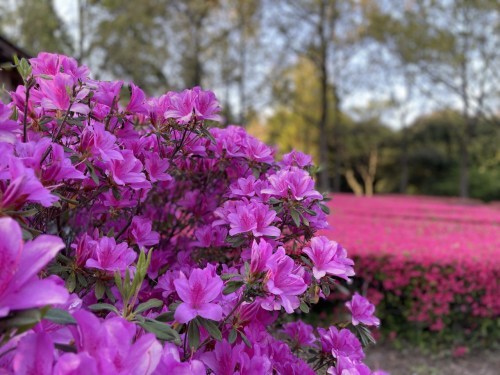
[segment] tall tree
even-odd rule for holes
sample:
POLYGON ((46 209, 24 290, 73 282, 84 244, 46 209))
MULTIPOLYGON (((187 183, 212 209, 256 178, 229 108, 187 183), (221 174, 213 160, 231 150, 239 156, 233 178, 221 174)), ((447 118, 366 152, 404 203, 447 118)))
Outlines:
POLYGON ((430 97, 438 101, 445 97, 447 106, 452 99, 459 104, 463 119, 463 126, 460 133, 460 145, 459 149, 460 165, 459 194, 464 198, 469 196, 469 169, 470 161, 469 148, 470 140, 473 136, 476 119, 491 114, 498 103, 500 78, 500 9, 498 0, 478 0, 474 1, 462 0, 449 1, 441 0, 416 0, 411 3, 395 1, 377 4, 371 8, 370 17, 371 21, 370 28, 373 36, 388 45, 398 58, 415 69, 418 73, 422 90, 430 97))
POLYGON ((98 57, 100 69, 122 79, 130 79, 151 93, 168 89, 171 83, 165 71, 165 63, 169 55, 168 47, 169 36, 164 27, 169 14, 164 3, 156 0, 145 0, 140 2, 112 0, 108 0, 100 2, 93 2, 95 8, 92 12, 98 19, 93 33, 90 23, 86 25, 84 34, 92 33, 89 41, 91 54, 98 57))
POLYGON ((327 190, 331 188, 331 176, 333 171, 334 190, 339 190, 341 174, 341 126, 341 113, 342 97, 346 80, 346 67, 354 54, 353 46, 358 42, 360 20, 357 10, 358 5, 356 1, 306 0, 284 1, 280 2, 280 7, 276 13, 279 18, 278 29, 286 40, 285 47, 295 56, 301 56, 310 60, 316 68, 314 77, 319 83, 320 90, 318 96, 318 101, 320 105, 318 121, 316 125, 318 129, 319 161, 322 170, 319 177, 319 185, 322 190, 327 190), (334 169, 331 165, 329 143, 333 146, 334 169), (328 104, 330 97, 333 105, 328 104))
POLYGON ((13 40, 31 54, 36 54, 41 51, 55 52, 59 53, 70 54, 74 53, 73 42, 67 31, 66 25, 60 18, 56 12, 52 0, 20 0, 15 2, 13 8, 4 4, 5 9, 3 13, 2 22, 4 27, 2 31, 7 33, 13 40))

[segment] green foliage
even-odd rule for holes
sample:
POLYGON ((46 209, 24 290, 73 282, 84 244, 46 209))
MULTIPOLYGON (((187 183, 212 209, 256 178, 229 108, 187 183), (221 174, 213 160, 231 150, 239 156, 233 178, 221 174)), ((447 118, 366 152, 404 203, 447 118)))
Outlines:
POLYGON ((53 0, 20 0, 15 2, 15 8, 6 10, 4 21, 5 29, 14 29, 13 38, 19 45, 24 47, 30 54, 35 54, 41 51, 56 52, 70 55, 74 52, 73 43, 69 35, 65 24, 55 11, 53 0))

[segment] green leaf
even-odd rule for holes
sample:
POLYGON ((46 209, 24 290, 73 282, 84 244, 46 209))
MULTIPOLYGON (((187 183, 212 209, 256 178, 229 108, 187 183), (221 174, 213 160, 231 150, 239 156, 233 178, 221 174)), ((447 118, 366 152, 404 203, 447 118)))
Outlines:
POLYGON ((200 335, 199 328, 197 323, 197 319, 193 319, 188 325, 188 329, 187 333, 189 344, 189 346, 195 349, 197 349, 200 341, 200 335))
POLYGON ((89 172, 91 178, 97 186, 98 184, 99 186, 99 179, 97 175, 94 167, 89 161, 85 161, 85 163, 89 172))
POLYGON ((174 320, 174 313, 173 311, 169 311, 156 316, 155 320, 162 322, 170 322, 174 320))
POLYGON ((163 306, 163 301, 154 298, 138 305, 134 313, 139 314, 145 311, 153 308, 157 308, 163 306))
POLYGON ((28 309, 30 310, 15 311, 12 317, 0 319, 0 332, 2 327, 11 328, 17 328, 24 327, 23 332, 29 329, 35 325, 41 320, 43 315, 41 309, 28 309))
POLYGON ((87 280, 83 274, 79 273, 76 274, 78 282, 81 286, 86 287, 87 287, 88 283, 87 280))
POLYGON ((203 318, 198 318, 198 322, 205 328, 212 337, 219 341, 222 340, 222 335, 215 321, 203 318))
POLYGON ((231 345, 232 344, 236 341, 237 337, 237 332, 233 327, 229 333, 228 337, 228 341, 231 345))
POLYGON ((367 346, 371 344, 375 344, 377 342, 376 341, 373 337, 370 331, 366 326, 362 325, 356 325, 355 328, 358 334, 363 345, 363 346, 367 346))
POLYGON ((250 348, 252 347, 252 344, 251 343, 247 337, 242 331, 238 331, 240 336, 245 344, 250 348))
POLYGON ((62 309, 52 308, 45 314, 43 318, 50 321, 58 324, 63 325, 77 324, 76 320, 65 310, 62 309))
POLYGON ((313 265, 309 259, 304 256, 301 256, 301 260, 307 265, 312 268, 313 266, 313 265))
POLYGON ((175 302, 171 303, 168 307, 169 311, 174 312, 175 312, 177 308, 181 303, 182 302, 175 302))
POLYGON ((118 188, 113 187, 112 190, 113 197, 117 200, 121 200, 121 194, 118 188))
POLYGON ((225 287, 223 290, 223 294, 226 295, 230 294, 234 292, 240 288, 245 283, 242 281, 230 281, 228 282, 227 282, 225 287))
POLYGON ((326 214, 330 214, 330 210, 326 205, 319 203, 318 204, 319 206, 322 211, 326 214))
POLYGON ((336 282, 335 285, 335 286, 339 291, 345 295, 349 296, 351 293, 348 288, 347 288, 340 283, 336 282))
POLYGON ((172 342, 177 345, 181 345, 181 340, 179 335, 177 331, 176 331, 168 325, 164 323, 151 319, 146 319, 146 321, 138 323, 142 328, 149 332, 154 334, 160 340, 172 342))
POLYGON ((230 273, 228 274, 224 274, 220 276, 222 280, 228 280, 232 278, 241 276, 240 274, 236 273, 230 273))
POLYGON ((303 301, 301 301, 300 306, 300 310, 305 313, 309 313, 310 309, 308 305, 303 301))
POLYGON ((290 214, 293 220, 295 225, 298 227, 300 226, 300 217, 299 213, 296 209, 292 208, 290 211, 290 214))
POLYGON ((312 216, 317 216, 317 213, 313 210, 306 207, 303 207, 303 210, 307 213, 312 216))
POLYGON ((98 280, 95 284, 95 295, 98 300, 102 299, 105 293, 105 284, 100 280, 98 280))
POLYGON ((304 225, 309 227, 310 225, 310 224, 309 220, 305 217, 304 216, 303 214, 299 215, 301 216, 302 221, 304 225))
POLYGON ((69 292, 71 293, 75 290, 76 286, 76 277, 75 272, 71 272, 66 280, 65 285, 69 292))
POLYGON ((98 304, 93 304, 88 307, 90 310, 95 311, 99 311, 103 310, 110 311, 114 312, 119 315, 119 312, 117 308, 113 305, 106 303, 96 303, 98 304))
POLYGON ((328 284, 322 284, 321 289, 322 287, 323 294, 327 297, 329 296, 331 291, 330 292, 330 288, 328 284))
POLYGON ((239 247, 245 243, 246 239, 245 237, 241 236, 236 236, 234 237, 228 237, 227 236, 226 241, 232 245, 232 247, 239 247))

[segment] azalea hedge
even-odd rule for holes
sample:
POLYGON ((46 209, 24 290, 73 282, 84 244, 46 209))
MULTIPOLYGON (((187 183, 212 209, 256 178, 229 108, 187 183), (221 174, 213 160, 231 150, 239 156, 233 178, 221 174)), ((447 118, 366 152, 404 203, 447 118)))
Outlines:
POLYGON ((0 331, 0 373, 5 374, 311 374, 317 371, 333 374, 372 374, 364 362, 363 346, 373 341, 368 327, 378 325, 373 305, 357 293, 343 308, 349 319, 318 329, 299 320, 317 302, 354 275, 353 262, 341 245, 316 233, 328 225, 323 197, 314 187, 311 158, 297 151, 275 160, 274 150, 236 126, 219 128, 219 105, 213 93, 197 87, 148 99, 140 88, 130 83, 128 95, 123 96, 124 83, 92 80, 88 69, 67 56, 43 53, 30 60, 15 61, 24 83, 11 93, 12 103, 0 105, 0 331))
POLYGON ((347 195, 338 195, 333 197, 330 205, 334 211, 331 221, 333 228, 325 234, 337 236, 348 249, 359 268, 353 285, 365 291, 371 302, 377 304, 377 313, 383 323, 383 330, 391 339, 400 338, 427 346, 431 343, 452 345, 487 346, 497 343, 500 338, 500 249, 500 211, 492 206, 477 204, 465 205, 461 202, 449 199, 424 198, 393 196, 366 198, 347 195))

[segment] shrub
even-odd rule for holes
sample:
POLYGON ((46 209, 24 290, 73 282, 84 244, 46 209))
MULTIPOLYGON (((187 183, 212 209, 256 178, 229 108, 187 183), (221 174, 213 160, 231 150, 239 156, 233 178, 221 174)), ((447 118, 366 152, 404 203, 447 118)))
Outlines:
POLYGON ((500 242, 498 231, 500 216, 498 210, 484 205, 464 205, 450 199, 440 199, 392 196, 365 198, 346 195, 335 195, 330 206, 336 211, 331 221, 335 231, 327 233, 336 235, 349 250, 359 268, 355 284, 363 290, 367 290, 367 296, 376 306, 385 332, 395 334, 400 338, 420 343, 428 347, 431 343, 488 345, 498 340, 500 336, 499 322, 500 310, 500 268, 498 253, 500 242))
POLYGON ((219 105, 213 93, 196 87, 182 92, 169 92, 157 98, 147 98, 141 89, 131 83, 129 101, 120 97, 123 83, 91 80, 88 69, 65 56, 42 53, 37 58, 15 62, 25 84, 12 93, 12 104, 0 104, 0 367, 8 373, 67 374, 156 374, 165 373, 220 374, 311 373, 322 368, 335 375, 345 370, 368 375, 362 347, 372 339, 366 325, 377 323, 371 305, 358 295, 349 306, 353 321, 318 330, 301 322, 283 318, 287 314, 303 314, 341 280, 353 276, 353 263, 339 244, 314 234, 327 226, 323 196, 314 189, 311 158, 296 151, 275 162, 274 150, 235 126, 217 128, 219 105))

